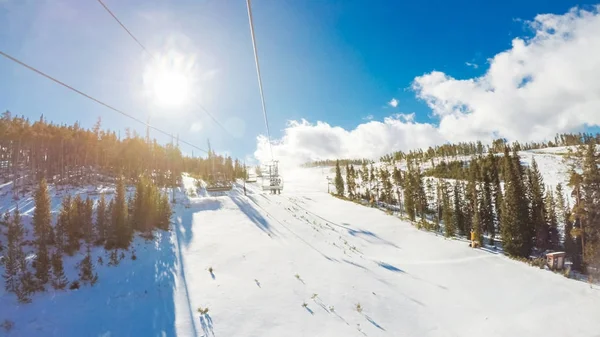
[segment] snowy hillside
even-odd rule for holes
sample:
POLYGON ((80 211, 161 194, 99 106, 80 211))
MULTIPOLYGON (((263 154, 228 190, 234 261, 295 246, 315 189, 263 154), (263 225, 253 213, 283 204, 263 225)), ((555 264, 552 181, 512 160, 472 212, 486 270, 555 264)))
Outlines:
POLYGON ((230 192, 214 196, 198 190, 199 197, 187 197, 183 192, 195 187, 193 179, 186 176, 175 208, 173 232, 160 232, 153 244, 139 238, 135 241, 137 260, 126 256, 118 266, 96 266, 100 279, 97 285, 76 290, 36 294, 32 304, 18 305, 12 295, 0 293, 0 321, 11 320, 15 324, 8 336, 338 336, 481 336, 482 331, 487 336, 597 336, 600 329, 600 289, 488 252, 470 249, 465 242, 451 240, 418 230, 410 224, 378 210, 337 199, 327 194, 326 169, 300 169, 286 176, 285 191, 279 196, 261 192, 259 184, 247 184, 247 197, 239 184, 230 192), (572 309, 567 319, 552 319, 564 316, 566 306, 572 309), (198 309, 208 309, 207 314, 199 314, 198 309))

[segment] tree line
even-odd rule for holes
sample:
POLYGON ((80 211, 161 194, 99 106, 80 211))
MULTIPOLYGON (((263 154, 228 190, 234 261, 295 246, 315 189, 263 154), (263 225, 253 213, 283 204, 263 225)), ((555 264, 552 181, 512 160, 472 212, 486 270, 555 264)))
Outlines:
POLYGON ((313 167, 330 166, 334 166, 337 162, 341 165, 360 165, 364 163, 368 164, 373 163, 373 160, 365 159, 343 159, 333 160, 328 159, 324 160, 318 160, 309 162, 302 165, 302 167, 306 167, 308 168, 313 167))
POLYGON ((421 227, 442 232, 448 237, 459 235, 466 236, 472 232, 481 244, 486 237, 489 245, 501 244, 506 254, 517 257, 528 258, 532 255, 539 256, 548 251, 564 250, 571 261, 573 269, 585 272, 589 266, 592 270, 600 271, 600 173, 598 169, 600 158, 593 141, 588 141, 587 145, 580 146, 578 157, 570 171, 569 183, 575 203, 570 205, 565 185, 547 186, 534 159, 529 167, 523 167, 516 149, 505 144, 501 157, 490 152, 467 161, 438 166, 423 173, 417 161, 407 161, 407 170, 401 170, 395 164, 391 169, 383 165, 378 168, 364 164, 359 169, 347 164, 345 168, 345 181, 339 163, 336 166, 335 186, 337 195, 349 198, 383 202, 388 205, 396 205, 402 213, 421 227), (426 178, 425 174, 430 174, 436 172, 456 172, 452 175, 437 174, 443 179, 426 178))
POLYGON ((149 175, 160 186, 173 186, 180 183, 181 171, 190 172, 206 178, 214 171, 221 172, 227 179, 242 178, 245 172, 242 164, 236 159, 220 156, 211 151, 211 159, 194 156, 184 156, 179 148, 177 138, 173 137, 170 143, 163 145, 157 143, 156 139, 151 139, 148 132, 144 138, 127 128, 124 135, 110 130, 102 130, 100 117, 91 129, 82 128, 78 123, 71 125, 60 125, 45 121, 43 116, 33 122, 23 116, 15 116, 7 110, 0 117, 0 177, 5 181, 13 181, 13 192, 17 198, 20 191, 22 196, 42 178, 52 183, 74 185, 85 183, 95 183, 100 180, 121 175, 129 181, 134 181, 141 175, 149 175))
MULTIPOLYGON (((6 291, 15 293, 20 302, 28 303, 33 292, 43 291, 50 287, 59 290, 65 289, 69 283, 63 269, 63 255, 73 256, 85 250, 84 256, 77 266, 79 270, 79 279, 72 282, 69 288, 74 289, 79 287, 80 283, 94 285, 98 280, 91 254, 92 246, 102 246, 110 252, 109 265, 116 265, 124 256, 123 252, 118 257, 118 250, 129 250, 135 232, 139 232, 143 237, 151 239, 153 229, 168 230, 172 213, 167 194, 161 192, 156 183, 149 177, 143 175, 137 182, 134 197, 127 198, 125 187, 125 178, 119 177, 116 184, 115 195, 107 201, 103 194, 95 205, 89 197, 84 200, 77 194, 73 199, 69 194, 63 198, 60 211, 54 224, 50 213, 51 205, 46 180, 42 177, 35 193, 35 208, 32 220, 33 242, 25 242, 27 230, 22 221, 18 207, 11 213, 7 211, 0 222, 0 234, 5 236, 6 247, 0 246, 0 251, 5 251, 3 260, 5 285, 6 291), (26 258, 25 247, 32 248, 36 257, 30 261, 26 258)), ((100 256, 95 263, 104 264, 100 256)), ((135 251, 132 251, 132 259, 135 259, 135 251)))
POLYGON ((424 150, 420 149, 413 150, 406 152, 398 151, 382 156, 379 161, 390 163, 404 160, 419 161, 422 163, 440 157, 449 157, 483 155, 488 152, 502 154, 506 145, 518 151, 565 146, 577 146, 591 144, 600 144, 600 134, 584 133, 570 133, 556 134, 553 140, 542 142, 536 142, 520 143, 516 141, 511 144, 504 138, 495 139, 490 145, 484 145, 481 141, 473 142, 461 142, 454 144, 445 144, 428 148, 424 150))

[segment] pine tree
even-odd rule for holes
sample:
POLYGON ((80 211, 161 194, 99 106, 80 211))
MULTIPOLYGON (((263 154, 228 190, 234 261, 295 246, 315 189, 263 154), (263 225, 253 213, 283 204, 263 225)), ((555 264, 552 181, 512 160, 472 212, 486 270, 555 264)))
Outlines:
POLYGON ((80 249, 81 227, 82 220, 83 202, 80 195, 76 195, 72 201, 68 213, 68 219, 69 219, 66 233, 67 241, 65 250, 67 254, 72 255, 80 249))
POLYGON ((363 190, 363 198, 365 199, 369 199, 369 191, 367 185, 368 187, 369 177, 369 172, 366 161, 363 161, 362 165, 361 174, 361 183, 363 190))
POLYGON ((441 228, 441 225, 440 225, 443 213, 443 202, 442 185, 442 181, 438 179, 436 186, 435 210, 436 215, 436 219, 435 232, 439 232, 441 228))
MULTIPOLYGON (((466 188, 466 201, 464 211, 465 220, 465 224, 467 228, 465 228, 465 233, 469 233, 473 227, 471 226, 477 222, 477 226, 479 226, 480 218, 479 214, 476 214, 478 210, 478 193, 477 188, 479 172, 479 167, 476 159, 473 159, 470 164, 469 171, 469 177, 466 188)), ((477 233, 481 234, 481 230, 479 228, 477 233)))
POLYGON ((532 159, 532 163, 531 168, 527 170, 528 182, 528 195, 530 202, 530 212, 529 216, 531 225, 535 230, 535 244, 537 249, 542 252, 549 248, 549 229, 546 220, 544 205, 545 205, 544 195, 545 193, 543 179, 537 165, 535 159, 532 159))
POLYGON ((494 207, 494 211, 495 217, 493 221, 496 228, 500 227, 501 217, 501 213, 503 201, 503 195, 500 182, 499 169, 499 162, 496 157, 492 152, 488 152, 489 171, 489 175, 492 192, 493 203, 494 207))
POLYGON ((78 264, 79 272, 79 278, 82 283, 94 285, 97 281, 98 277, 94 272, 93 264, 90 249, 88 245, 86 254, 83 260, 78 264))
POLYGON ((49 254, 48 249, 46 243, 42 242, 37 245, 37 249, 35 263, 35 275, 41 286, 49 282, 50 275, 50 271, 51 263, 49 254))
POLYGON ((461 235, 466 235, 465 228, 465 220, 463 212, 462 198, 462 194, 460 185, 458 181, 455 181, 453 188, 453 199, 454 203, 453 216, 453 228, 457 229, 461 235))
POLYGON ((483 181, 481 185, 481 203, 479 208, 482 228, 490 237, 490 244, 494 245, 495 228, 494 219, 493 198, 491 186, 491 181, 488 169, 484 169, 482 173, 483 181))
POLYGON ((172 212, 168 197, 165 193, 160 196, 160 205, 158 215, 158 220, 157 227, 160 229, 164 230, 168 230, 169 229, 170 219, 172 212))
POLYGON ((352 186, 352 173, 348 164, 346 164, 346 189, 348 193, 348 198, 353 199, 352 186))
POLYGON ((63 290, 68 283, 68 279, 66 277, 64 273, 62 257, 62 253, 58 250, 52 255, 52 271, 53 275, 51 283, 54 289, 59 290, 63 290))
POLYGON ((404 182, 404 194, 405 206, 406 212, 410 220, 413 221, 416 219, 416 211, 415 209, 417 201, 416 200, 416 190, 414 174, 410 165, 405 177, 404 182))
POLYGON ((35 207, 33 217, 33 221, 34 233, 36 237, 36 241, 38 245, 42 244, 52 244, 52 232, 50 210, 50 197, 48 193, 48 187, 45 179, 41 179, 39 183, 38 188, 35 194, 35 207))
POLYGON ((104 194, 102 194, 96 208, 96 219, 95 226, 96 244, 100 245, 104 243, 106 239, 106 228, 107 224, 106 209, 106 202, 104 194))
POLYGON ((6 291, 16 293, 19 291, 20 283, 20 275, 25 271, 26 265, 25 255, 22 249, 22 244, 24 237, 24 229, 21 222, 18 208, 16 208, 11 219, 9 213, 5 213, 4 221, 6 222, 8 227, 7 234, 7 249, 6 254, 4 254, 4 272, 5 287, 6 291))
POLYGON ((339 196, 344 196, 344 182, 342 177, 340 168, 339 164, 339 160, 336 161, 335 176, 334 181, 336 189, 336 194, 339 196))
POLYGON ((528 201, 525 195, 525 190, 523 182, 523 171, 517 154, 510 155, 508 148, 506 148, 504 158, 504 170, 505 190, 504 201, 502 211, 502 217, 501 230, 503 242, 503 247, 506 253, 515 256, 528 257, 532 247, 532 242, 533 234, 529 225, 529 216, 528 201))
POLYGON ((67 231, 69 226, 69 222, 71 206, 71 200, 70 195, 67 194, 62 200, 61 205, 61 209, 56 221, 55 232, 56 232, 55 239, 56 247, 62 251, 66 248, 67 242, 67 231))
POLYGON ((35 276, 42 286, 47 283, 49 279, 50 269, 50 260, 47 245, 51 242, 52 232, 50 210, 50 199, 45 179, 41 179, 39 183, 38 188, 35 194, 35 208, 33 216, 33 222, 34 232, 36 239, 36 249, 37 247, 35 269, 36 271, 35 276))
POLYGON ((392 192, 393 186, 390 179, 390 174, 388 170, 384 168, 380 168, 380 177, 382 184, 383 192, 382 194, 384 199, 386 203, 391 204, 393 196, 392 197, 392 192))
MULTIPOLYGON (((519 227, 521 234, 523 244, 521 248, 521 257, 529 257, 535 243, 535 228, 530 221, 526 221, 531 213, 529 207, 531 203, 527 196, 527 190, 524 179, 524 169, 520 162, 520 158, 517 151, 520 151, 520 144, 516 141, 512 156, 514 169, 516 174, 515 177, 515 181, 518 193, 517 198, 518 201, 517 206, 519 217, 519 227)), ((544 183, 541 179, 540 182, 544 183)))
POLYGON ((585 266, 600 267, 600 171, 598 167, 600 161, 596 152, 595 144, 589 143, 586 149, 583 164, 583 180, 582 185, 584 213, 582 236, 584 237, 583 242, 583 258, 585 266))
POLYGON ((145 202, 147 197, 146 195, 147 191, 146 192, 147 184, 146 177, 142 176, 138 180, 135 191, 133 202, 132 221, 131 221, 133 229, 142 232, 150 230, 146 218, 147 213, 149 210, 145 202))
POLYGON ((416 205, 417 210, 422 222, 426 222, 426 214, 428 213, 428 209, 427 194, 426 196, 423 180, 419 166, 417 166, 413 176, 414 182, 413 180, 416 205))
POLYGON ((572 228, 569 232, 573 239, 573 250, 571 258, 573 263, 571 268, 581 271, 583 268, 583 256, 584 238, 582 226, 583 226, 583 220, 585 216, 585 209, 583 201, 583 194, 582 189, 583 179, 582 175, 578 173, 573 169, 570 172, 569 181, 568 185, 573 188, 572 194, 575 198, 575 202, 570 212, 569 222, 572 224, 572 228))
POLYGON ((478 191, 475 188, 475 195, 471 197, 475 199, 474 205, 474 209, 472 209, 473 214, 471 226, 475 240, 481 244, 483 243, 482 238, 483 238, 482 234, 481 225, 481 213, 479 208, 481 204, 478 191))
POLYGON ((400 189, 401 191, 402 183, 403 185, 402 175, 401 171, 395 166, 392 175, 393 181, 396 189, 396 193, 398 201, 398 205, 400 209, 400 210, 402 214, 403 207, 404 209, 403 204, 400 189))
POLYGON ((95 239, 94 227, 93 216, 93 202, 88 196, 82 204, 83 207, 82 212, 82 222, 83 236, 87 244, 93 243, 95 239))
MULTIPOLYGON (((369 189, 368 187, 370 197, 374 197, 373 194, 373 186, 374 182, 376 182, 375 170, 372 164, 370 165, 369 182, 369 189)), ((378 197, 378 195, 374 196, 377 197, 378 197)))
MULTIPOLYGON (((128 218, 128 208, 126 202, 124 181, 123 177, 120 177, 117 182, 116 195, 114 199, 114 203, 112 208, 111 225, 114 232, 112 238, 114 247, 122 248, 124 249, 128 247, 131 241, 131 238, 127 222, 128 218)), ((112 245, 108 247, 112 247, 112 245)))
POLYGON ((446 237, 452 237, 455 235, 456 229, 454 221, 453 222, 452 206, 450 198, 450 188, 449 184, 445 181, 443 181, 441 186, 442 202, 442 216, 444 224, 444 233, 446 237))
POLYGON ((114 201, 112 198, 108 203, 105 214, 106 214, 106 234, 105 249, 111 249, 115 247, 117 243, 117 234, 116 230, 114 226, 113 218, 114 208, 114 201))
POLYGON ((558 222, 564 225, 564 234, 562 242, 562 246, 568 258, 573 262, 573 256, 575 253, 575 244, 571 232, 573 228, 573 223, 571 222, 570 205, 569 201, 565 199, 562 184, 559 183, 556 187, 556 198, 557 214, 558 222))
POLYGON ((548 235, 549 240, 547 249, 555 250, 559 249, 560 243, 558 228, 558 219, 556 207, 556 201, 555 201, 553 189, 549 187, 546 189, 545 206, 545 213, 547 226, 549 231, 548 235))

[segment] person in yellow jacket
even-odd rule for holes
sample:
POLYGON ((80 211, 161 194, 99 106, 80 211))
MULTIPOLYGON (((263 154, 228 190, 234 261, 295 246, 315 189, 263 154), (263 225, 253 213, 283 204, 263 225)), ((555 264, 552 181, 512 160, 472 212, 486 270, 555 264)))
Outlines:
POLYGON ((473 229, 471 229, 470 233, 471 237, 470 238, 471 242, 470 247, 475 248, 479 247, 479 242, 477 237, 476 239, 475 233, 473 229))

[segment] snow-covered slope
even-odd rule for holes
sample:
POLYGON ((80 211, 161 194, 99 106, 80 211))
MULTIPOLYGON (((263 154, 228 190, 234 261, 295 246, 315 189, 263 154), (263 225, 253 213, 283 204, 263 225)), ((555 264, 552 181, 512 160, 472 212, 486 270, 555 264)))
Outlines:
MULTIPOLYGON (((11 336, 383 336, 599 336, 600 289, 488 252, 470 249, 464 242, 449 240, 418 230, 408 223, 378 210, 337 199, 327 194, 327 169, 313 168, 285 173, 285 189, 280 196, 262 193, 258 184, 247 184, 247 196, 238 184, 233 191, 216 195, 201 193, 175 205, 174 231, 161 235, 152 245, 136 240, 138 260, 124 259, 118 267, 99 267, 100 281, 94 288, 85 287, 77 291, 38 294, 32 304, 18 306, 8 295, 3 295, 0 310, 0 321, 6 318, 16 322, 11 336), (207 315, 198 314, 197 308, 209 308, 207 315)), ((194 187, 193 179, 184 177, 184 190, 194 187)))

